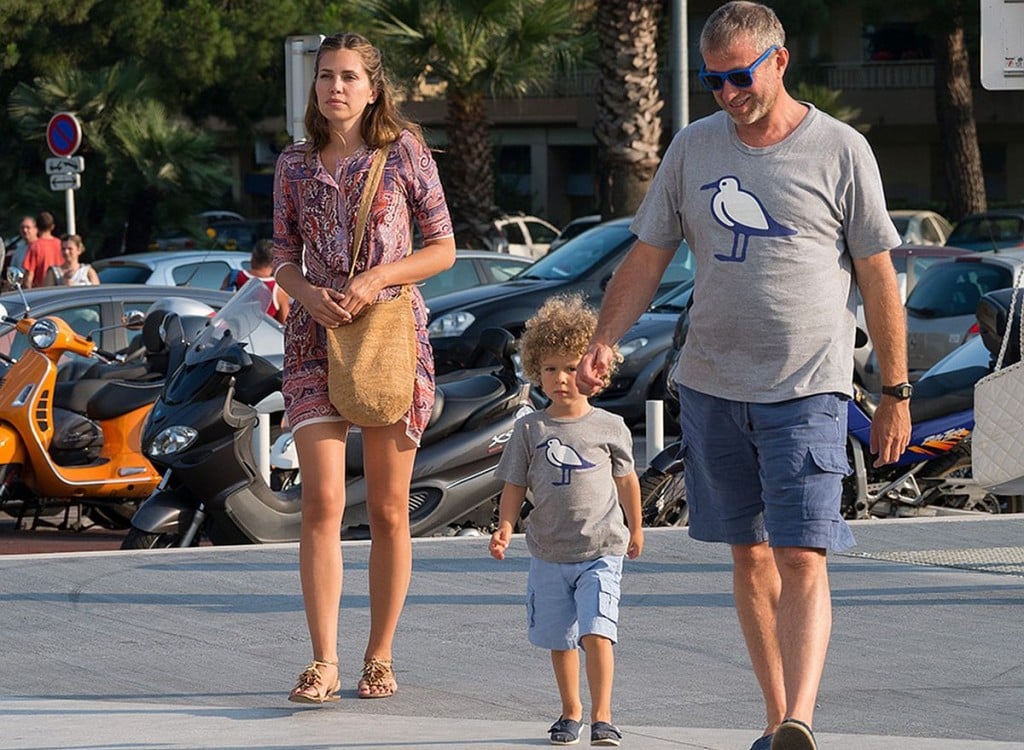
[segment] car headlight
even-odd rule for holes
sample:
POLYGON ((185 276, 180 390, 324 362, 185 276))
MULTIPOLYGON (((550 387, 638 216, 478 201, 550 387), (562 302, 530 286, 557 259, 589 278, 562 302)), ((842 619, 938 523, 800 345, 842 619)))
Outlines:
POLYGON ((173 425, 160 432, 150 443, 147 450, 148 455, 153 457, 169 455, 187 449, 195 440, 198 434, 197 430, 191 427, 182 425, 173 425))
POLYGON ((620 354, 623 358, 627 357, 641 349, 647 345, 649 341, 647 337, 638 337, 625 342, 619 345, 618 349, 620 354))
POLYGON ((58 329, 56 324, 51 320, 45 318, 34 323, 29 331, 29 337, 33 346, 38 349, 47 349, 55 343, 58 333, 58 329))
POLYGON ((475 316, 465 311, 458 311, 442 315, 431 322, 428 328, 430 338, 441 338, 461 336, 475 321, 475 316))

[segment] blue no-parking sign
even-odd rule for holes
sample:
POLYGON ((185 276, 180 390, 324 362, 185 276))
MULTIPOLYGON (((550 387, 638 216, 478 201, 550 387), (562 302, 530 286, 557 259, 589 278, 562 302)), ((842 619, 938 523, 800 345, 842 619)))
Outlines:
POLYGON ((62 157, 70 157, 77 151, 81 144, 82 136, 82 131, 80 123, 74 115, 68 112, 61 112, 53 115, 48 124, 46 134, 48 147, 55 156, 62 157))

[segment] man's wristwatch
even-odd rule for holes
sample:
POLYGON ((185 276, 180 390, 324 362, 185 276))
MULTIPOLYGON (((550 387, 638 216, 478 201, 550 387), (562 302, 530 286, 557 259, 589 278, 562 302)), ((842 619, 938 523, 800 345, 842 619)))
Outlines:
POLYGON ((896 385, 888 386, 883 385, 881 390, 883 395, 891 396, 899 400, 906 400, 910 399, 913 393, 913 386, 909 383, 905 382, 896 385))

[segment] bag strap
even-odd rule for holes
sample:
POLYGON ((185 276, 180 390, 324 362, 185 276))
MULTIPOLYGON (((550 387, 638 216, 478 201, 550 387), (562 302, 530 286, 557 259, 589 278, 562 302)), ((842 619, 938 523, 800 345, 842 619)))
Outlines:
POLYGON ((368 215, 374 198, 378 190, 383 173, 386 160, 391 144, 386 144, 377 150, 373 158, 367 179, 364 186, 359 207, 357 214, 353 248, 348 278, 351 279, 354 274, 356 263, 361 247, 368 215))
MULTIPOLYGON (((1003 336, 1000 349, 994 369, 995 372, 1001 369, 1015 319, 1015 310, 1019 302, 1021 291, 1021 283, 1024 278, 1024 264, 1017 269, 1014 280, 1014 286, 1007 317, 1007 326, 1003 336)), ((1020 352, 1024 353, 1024 325, 1019 326, 1020 342, 1020 352)))

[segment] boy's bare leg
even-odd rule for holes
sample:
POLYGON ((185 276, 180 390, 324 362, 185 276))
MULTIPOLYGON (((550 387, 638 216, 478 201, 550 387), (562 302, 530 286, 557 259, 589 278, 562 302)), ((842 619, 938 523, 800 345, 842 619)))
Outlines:
POLYGON ((614 673, 614 650, 612 642, 605 637, 591 634, 581 637, 585 654, 585 665, 591 701, 591 723, 600 721, 612 723, 611 701, 614 673))
POLYGON ((582 704, 580 696, 580 686, 579 681, 580 673, 579 652, 577 648, 570 650, 551 650, 551 659, 554 672, 559 691, 562 707, 562 718, 582 721, 582 704))

